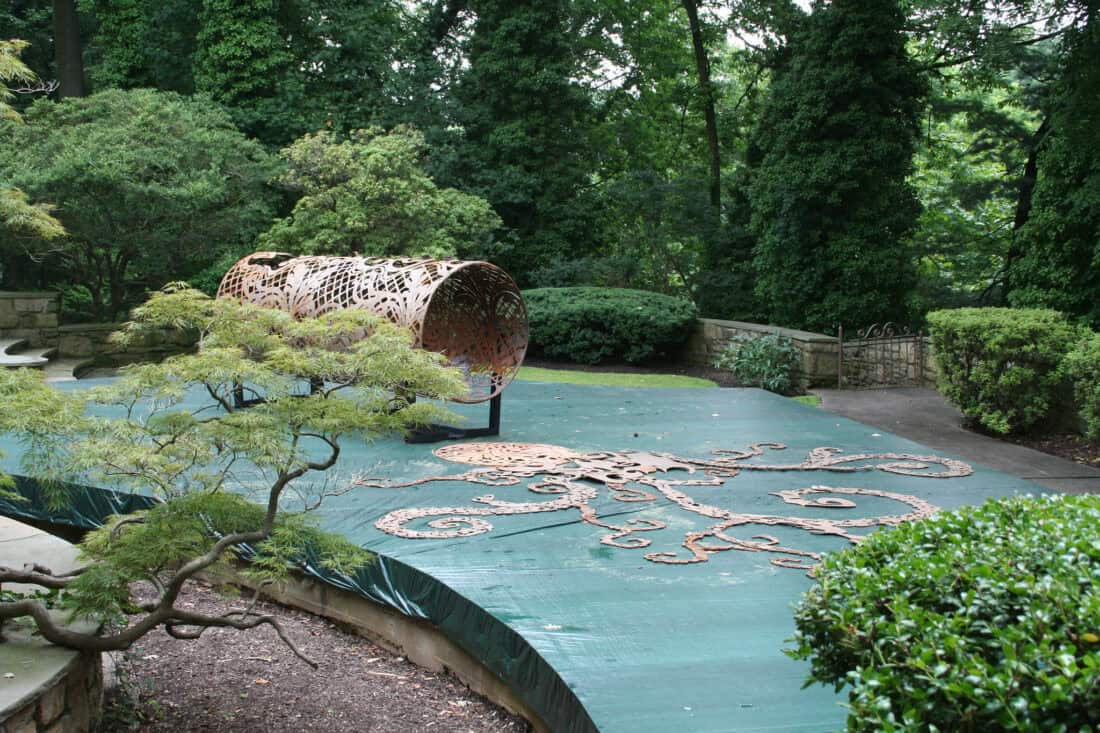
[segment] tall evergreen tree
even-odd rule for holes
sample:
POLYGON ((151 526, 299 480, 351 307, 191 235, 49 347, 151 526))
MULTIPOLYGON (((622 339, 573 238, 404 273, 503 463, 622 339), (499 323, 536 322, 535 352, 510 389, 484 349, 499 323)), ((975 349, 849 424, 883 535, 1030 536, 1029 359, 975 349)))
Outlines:
POLYGON ((586 190, 594 163, 590 147, 591 101, 586 89, 577 80, 581 73, 577 36, 570 31, 569 3, 559 0, 478 0, 470 3, 477 16, 467 50, 469 67, 456 89, 458 120, 464 131, 453 180, 442 174, 442 183, 473 191, 488 199, 502 219, 508 235, 501 249, 490 255, 522 282, 535 267, 589 252, 595 245, 593 209, 586 190))
POLYGON ((919 213, 918 201, 906 179, 911 167, 924 86, 917 69, 907 55, 902 31, 904 18, 896 0, 816 0, 813 11, 792 34, 778 66, 747 155, 751 171, 748 193, 755 246, 756 296, 770 321, 787 326, 826 330, 839 323, 862 326, 877 320, 907 320, 910 296, 916 281, 916 268, 906 240, 919 213))
POLYGON ((1083 317, 1095 327, 1100 327, 1100 7, 1086 7, 1087 21, 1064 38, 1063 74, 1053 96, 1053 110, 1048 118, 1049 129, 1037 153, 1037 176, 1026 221, 1019 229, 1014 247, 1020 255, 1008 265, 1009 300, 1013 305, 1050 307, 1083 317))
POLYGON ((293 124, 294 108, 304 102, 303 96, 293 94, 295 78, 290 74, 294 61, 276 20, 277 0, 203 0, 199 14, 199 28, 193 60, 195 90, 207 93, 230 109, 238 127, 270 144, 283 142, 285 137, 300 134, 306 129, 285 130, 293 124))

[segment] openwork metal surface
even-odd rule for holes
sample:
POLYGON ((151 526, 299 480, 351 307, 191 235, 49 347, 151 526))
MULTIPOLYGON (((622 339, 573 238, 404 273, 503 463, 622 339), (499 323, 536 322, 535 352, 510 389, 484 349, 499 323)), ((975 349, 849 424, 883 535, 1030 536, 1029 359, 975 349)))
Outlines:
POLYGON ((299 318, 313 317, 342 308, 362 308, 412 330, 420 347, 443 354, 466 374, 471 389, 462 402, 481 402, 492 398, 508 385, 521 365, 529 342, 526 312, 520 291, 507 273, 490 263, 448 260, 307 256, 298 257, 284 253, 258 252, 241 259, 224 275, 217 297, 233 297, 263 306, 279 308, 299 318))
POLYGON ((875 497, 894 501, 906 507, 903 513, 864 517, 806 517, 737 512, 703 501, 688 492, 699 486, 697 493, 717 492, 743 471, 788 472, 820 471, 844 474, 873 471, 937 479, 967 476, 974 471, 969 465, 949 458, 893 453, 843 454, 838 448, 813 448, 801 462, 788 464, 757 461, 771 451, 785 450, 780 443, 757 443, 744 450, 718 450, 706 461, 665 454, 627 451, 583 453, 552 445, 517 443, 468 443, 447 446, 434 451, 439 458, 480 467, 458 475, 430 477, 402 484, 367 478, 356 482, 365 487, 397 489, 439 481, 457 481, 495 487, 516 485, 529 479, 527 490, 545 500, 507 501, 490 494, 473 497, 469 506, 420 507, 395 510, 378 519, 375 527, 391 535, 413 539, 441 539, 477 535, 493 530, 489 517, 575 510, 582 522, 607 530, 599 542, 618 548, 640 550, 653 544, 647 533, 668 529, 667 522, 640 516, 617 523, 601 517, 592 504, 603 486, 615 501, 643 504, 668 500, 686 512, 713 520, 706 529, 685 533, 680 552, 647 552, 644 557, 653 563, 682 564, 706 562, 712 554, 730 550, 773 553, 772 565, 812 571, 820 561, 820 553, 783 545, 771 534, 733 535, 733 529, 753 527, 787 527, 857 542, 864 536, 854 530, 895 525, 931 515, 940 509, 919 497, 880 490, 817 485, 771 492, 787 504, 818 509, 841 510, 855 509, 857 497, 875 497), (687 472, 688 478, 674 479, 671 472, 687 472))

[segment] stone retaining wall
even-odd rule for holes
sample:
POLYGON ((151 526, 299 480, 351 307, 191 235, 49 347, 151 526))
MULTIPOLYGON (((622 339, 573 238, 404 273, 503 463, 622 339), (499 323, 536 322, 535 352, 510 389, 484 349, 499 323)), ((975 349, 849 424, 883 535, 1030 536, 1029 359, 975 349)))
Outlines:
POLYGON ((101 712, 103 692, 101 657, 99 653, 74 651, 68 664, 59 668, 54 678, 37 690, 36 695, 16 709, 0 714, 0 733, 88 733, 93 730, 101 712))
POLYGON ((696 326, 679 356, 680 360, 690 364, 709 366, 730 341, 740 336, 760 336, 768 334, 777 334, 789 338, 801 354, 801 364, 797 378, 802 389, 817 386, 836 386, 838 363, 837 365, 838 342, 836 338, 820 334, 753 323, 712 319, 698 319, 696 326))
MULTIPOLYGON (((54 645, 36 633, 36 625, 27 618, 5 621, 0 649, 0 733, 86 733, 93 730, 101 712, 103 687, 101 656, 99 652, 83 652, 54 645)), ((60 574, 79 567, 79 552, 72 544, 39 529, 0 515, 0 544, 4 563, 19 567, 28 562, 43 563, 60 574)), ((55 622, 77 633, 94 634, 99 626, 96 622, 85 619, 69 620, 67 610, 51 609, 49 613, 55 622)), ((22 592, 38 590, 36 586, 6 583, 3 590, 22 592)))
POLYGON ((49 347, 56 344, 59 321, 60 299, 58 293, 42 292, 22 292, 0 291, 0 336, 15 339, 26 339, 32 347, 49 347))
POLYGON ((112 366, 142 361, 156 361, 169 355, 190 349, 196 343, 193 335, 180 331, 168 329, 148 332, 139 342, 123 348, 110 342, 110 335, 120 329, 121 323, 84 323, 59 326, 60 297, 58 293, 0 291, 0 337, 27 340, 30 346, 40 348, 57 347, 57 358, 76 359, 94 359, 97 364, 112 366))
POLYGON ((169 355, 186 351, 195 345, 195 337, 183 331, 166 329, 145 332, 140 341, 124 348, 110 342, 111 335, 120 329, 121 324, 102 323, 98 324, 74 324, 59 327, 57 340, 58 356, 64 358, 94 358, 96 362, 106 365, 117 365, 145 361, 157 361, 169 355))
MULTIPOLYGON (((730 341, 738 337, 777 334, 789 338, 801 354, 801 364, 797 379, 801 389, 838 386, 838 363, 839 339, 822 334, 753 323, 712 319, 699 319, 683 350, 678 356, 679 360, 690 364, 709 366, 730 341)), ((920 335, 888 338, 887 358, 881 359, 875 351, 879 344, 865 341, 858 344, 845 340, 845 387, 880 386, 895 384, 916 384, 935 389, 937 373, 930 338, 920 335)))

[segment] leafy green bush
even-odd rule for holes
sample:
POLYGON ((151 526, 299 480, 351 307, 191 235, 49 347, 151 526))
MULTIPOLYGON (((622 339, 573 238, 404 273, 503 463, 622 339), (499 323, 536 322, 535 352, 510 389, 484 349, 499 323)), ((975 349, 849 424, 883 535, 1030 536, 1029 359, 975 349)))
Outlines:
POLYGON ((731 371, 743 385, 757 387, 781 394, 789 394, 792 390, 795 374, 801 362, 801 353, 789 338, 774 333, 755 337, 740 336, 731 341, 713 362, 715 367, 731 371))
POLYGON ((1066 368, 1074 387, 1075 403, 1084 422, 1085 434, 1092 439, 1100 439, 1100 334, 1094 333, 1091 337, 1083 340, 1066 356, 1066 368))
POLYGON ((961 308, 930 312, 927 317, 940 376, 940 391, 960 409, 965 416, 997 434, 1023 432, 1048 415, 1065 383, 1064 357, 1081 334, 1081 330, 1069 323, 1060 312, 1040 309, 961 308))
POLYGON ((1100 496, 1045 496, 994 501, 873 534, 859 545, 826 558, 817 575, 817 584, 805 594, 795 613, 797 647, 787 653, 811 661, 810 680, 849 689, 849 731, 1092 731, 1100 722, 1100 546, 1095 534, 1100 522, 1100 496))
POLYGON ((690 334, 696 315, 695 307, 687 300, 639 290, 586 287, 532 289, 524 292, 530 326, 530 340, 534 350, 547 356, 592 364, 608 358, 620 358, 630 363, 643 362, 682 344, 690 334))
POLYGON ((53 241, 0 237, 0 251, 45 258, 49 286, 85 290, 90 319, 106 321, 121 317, 149 290, 172 280, 186 279, 206 267, 226 249, 250 247, 274 213, 274 195, 265 183, 277 169, 276 162, 259 143, 236 131, 226 111, 206 98, 144 89, 110 89, 85 97, 70 97, 56 103, 42 98, 26 111, 25 124, 5 126, 0 151, 0 180, 20 188, 33 200, 56 203, 55 215, 69 235, 53 241))

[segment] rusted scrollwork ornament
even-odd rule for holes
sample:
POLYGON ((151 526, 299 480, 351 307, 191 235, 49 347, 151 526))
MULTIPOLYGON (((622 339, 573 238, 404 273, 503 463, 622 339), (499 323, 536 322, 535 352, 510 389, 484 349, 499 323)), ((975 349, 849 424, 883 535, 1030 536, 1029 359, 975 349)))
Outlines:
POLYGON ((890 453, 845 454, 837 448, 818 447, 797 463, 774 463, 755 460, 785 449, 783 443, 760 442, 741 450, 716 450, 705 460, 638 451, 580 452, 556 445, 521 443, 463 443, 436 449, 436 457, 477 467, 460 474, 428 477, 402 483, 361 477, 356 484, 370 488, 399 489, 435 482, 461 482, 490 487, 510 487, 525 483, 528 493, 519 502, 487 494, 472 497, 465 506, 417 506, 390 511, 374 523, 381 532, 408 539, 448 539, 492 532, 494 517, 568 511, 577 512, 581 522, 607 530, 600 540, 601 544, 628 550, 648 549, 657 535, 671 526, 667 521, 639 514, 646 504, 663 503, 662 510, 671 505, 707 520, 707 526, 684 533, 680 551, 646 551, 643 558, 657 564, 682 565, 707 562, 713 555, 727 550, 770 553, 773 566, 805 570, 812 574, 822 558, 818 551, 782 545, 778 538, 753 528, 783 527, 857 543, 866 536, 856 531, 892 526, 930 516, 940 508, 919 497, 876 489, 817 485, 769 492, 789 505, 828 510, 854 510, 862 498, 886 499, 906 508, 905 512, 869 516, 795 516, 741 512, 720 506, 729 481, 744 472, 826 472, 836 474, 879 472, 915 477, 942 479, 969 476, 974 468, 958 460, 939 456, 890 453), (614 501, 634 503, 640 508, 619 524, 611 520, 625 513, 615 512, 602 517, 596 507, 601 485, 614 501), (677 471, 688 473, 688 478, 674 478, 677 471))
POLYGON ((452 365, 463 369, 471 389, 459 402, 481 403, 498 395, 509 384, 522 363, 528 344, 528 327, 525 306, 518 287, 507 273, 490 263, 473 261, 314 256, 298 256, 274 252, 258 252, 240 259, 223 277, 217 297, 233 297, 255 304, 282 309, 298 318, 314 317, 340 308, 364 309, 412 330, 418 347, 444 354, 452 365))

